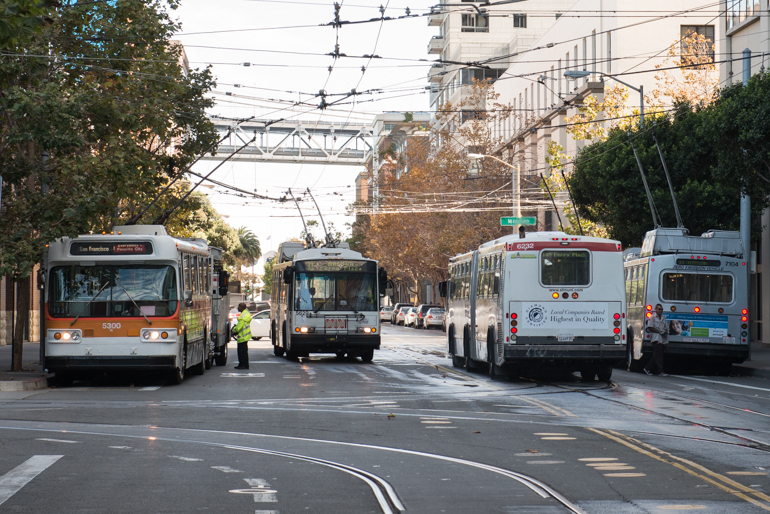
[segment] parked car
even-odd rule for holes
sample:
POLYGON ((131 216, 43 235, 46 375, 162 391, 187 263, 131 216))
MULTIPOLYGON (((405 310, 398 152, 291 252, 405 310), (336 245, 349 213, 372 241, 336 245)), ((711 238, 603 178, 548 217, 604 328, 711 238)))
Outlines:
POLYGON ((445 312, 443 308, 432 308, 427 311, 423 321, 423 326, 425 329, 429 329, 433 327, 443 327, 444 320, 443 322, 445 312))
POLYGON ((398 324, 396 318, 402 307, 410 307, 414 306, 410 303, 398 303, 394 305, 393 311, 391 317, 391 323, 394 324, 398 324))
POLYGON ((379 318, 380 316, 380 321, 386 321, 390 322, 392 319, 393 310, 393 306, 384 306, 380 309, 379 318))
POLYGON ((404 318, 404 326, 411 326, 416 327, 417 313, 417 307, 409 307, 406 311, 404 318))
POLYGON ((423 323, 424 319, 427 314, 428 310, 432 308, 441 308, 441 306, 439 305, 426 304, 422 304, 417 307, 417 318, 415 328, 419 328, 423 327, 423 323))
POLYGON ((396 312, 395 318, 395 325, 404 325, 404 322, 405 316, 408 310, 412 308, 412 306, 403 306, 397 311, 397 313, 394 308, 394 312, 396 312))
POLYGON ((270 338, 270 327, 271 323, 270 316, 270 310, 264 310, 252 314, 252 319, 250 323, 250 327, 253 340, 258 340, 263 337, 270 338))

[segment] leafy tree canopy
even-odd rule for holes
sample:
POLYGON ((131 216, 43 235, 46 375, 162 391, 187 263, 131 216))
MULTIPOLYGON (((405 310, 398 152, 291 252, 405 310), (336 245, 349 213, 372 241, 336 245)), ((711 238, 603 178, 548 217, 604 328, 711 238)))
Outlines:
POLYGON ((131 216, 197 156, 215 144, 216 134, 204 111, 213 102, 203 96, 214 86, 209 70, 186 72, 180 63, 181 49, 170 38, 181 27, 169 17, 177 2, 158 0, 123 0, 119 2, 63 2, 59 8, 48 8, 43 17, 51 21, 21 43, 6 38, 0 61, 0 164, 4 184, 0 217, 0 273, 24 278, 39 259, 46 243, 62 236, 107 230, 131 216))

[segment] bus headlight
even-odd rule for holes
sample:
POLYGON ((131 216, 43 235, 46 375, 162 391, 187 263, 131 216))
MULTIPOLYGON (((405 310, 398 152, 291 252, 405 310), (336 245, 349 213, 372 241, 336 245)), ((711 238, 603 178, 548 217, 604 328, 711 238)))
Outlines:
POLYGON ((148 342, 159 342, 162 340, 168 340, 173 333, 170 329, 143 329, 140 334, 141 336, 141 340, 148 342))
POLYGON ((315 333, 315 328, 313 327, 295 327, 295 332, 297 333, 306 334, 311 333, 315 333))
POLYGON ((80 329, 74 329, 70 330, 48 330, 48 340, 52 339, 56 342, 69 343, 78 343, 81 341, 82 333, 80 329))

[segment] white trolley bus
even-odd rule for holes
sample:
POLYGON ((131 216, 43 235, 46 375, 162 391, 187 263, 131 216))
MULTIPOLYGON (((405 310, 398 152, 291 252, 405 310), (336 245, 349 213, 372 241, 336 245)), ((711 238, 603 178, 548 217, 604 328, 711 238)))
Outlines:
POLYGON ((659 228, 646 233, 642 248, 627 251, 625 266, 625 279, 628 308, 628 341, 627 362, 630 369, 639 370, 643 356, 652 354, 651 335, 644 332, 644 320, 652 315, 656 303, 662 305, 669 324, 669 331, 666 357, 689 362, 702 361, 713 367, 713 371, 724 373, 735 363, 743 362, 749 355, 748 268, 750 264, 743 251, 739 231, 710 231, 698 236, 690 236, 684 228, 659 228))
POLYGON ((486 365, 491 376, 504 375, 535 367, 556 367, 580 371, 584 379, 610 380, 613 364, 621 362, 625 355, 625 298, 623 287, 623 258, 620 242, 601 238, 569 235, 562 232, 524 232, 483 244, 477 250, 450 258, 446 318, 449 354, 455 367, 478 368, 486 365))
POLYGON ((302 242, 287 242, 280 245, 277 257, 279 261, 273 268, 271 315, 272 342, 275 356, 285 355, 290 359, 307 356, 311 353, 333 353, 340 357, 360 357, 365 362, 371 362, 375 350, 380 348, 379 296, 385 286, 386 274, 376 261, 366 258, 343 243, 337 246, 305 249, 302 242))
POLYGON ((120 370, 166 370, 174 383, 181 383, 188 370, 201 375, 215 361, 223 366, 226 362, 227 320, 221 316, 211 300, 223 291, 214 291, 217 282, 226 282, 226 272, 218 273, 214 281, 213 267, 221 262, 221 254, 199 239, 180 239, 169 236, 163 226, 138 225, 115 228, 114 234, 84 235, 74 238, 63 238, 49 244, 45 266, 45 333, 43 353, 45 368, 55 373, 61 384, 71 382, 73 377, 86 372, 120 370), (212 324, 212 310, 222 323, 212 324))

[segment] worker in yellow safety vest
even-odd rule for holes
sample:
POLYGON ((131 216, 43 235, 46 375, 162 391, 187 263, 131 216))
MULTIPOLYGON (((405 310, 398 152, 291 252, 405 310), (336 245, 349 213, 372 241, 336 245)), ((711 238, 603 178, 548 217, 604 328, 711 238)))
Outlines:
POLYGON ((249 369, 248 347, 248 343, 252 338, 250 324, 252 318, 245 303, 239 303, 238 308, 241 313, 238 319, 237 323, 233 329, 233 333, 237 341, 237 352, 239 363, 234 369, 249 369))

